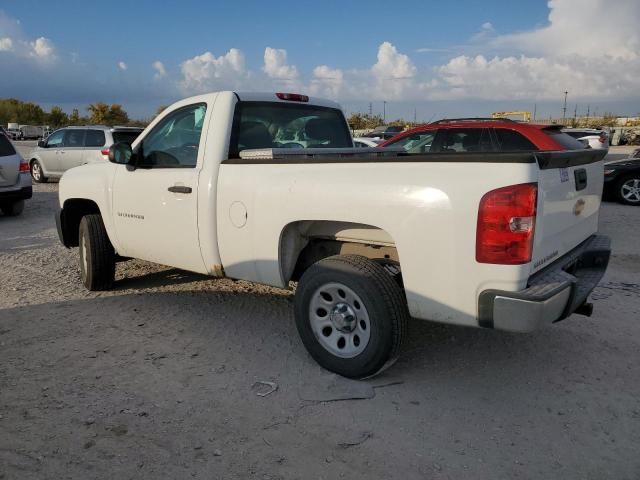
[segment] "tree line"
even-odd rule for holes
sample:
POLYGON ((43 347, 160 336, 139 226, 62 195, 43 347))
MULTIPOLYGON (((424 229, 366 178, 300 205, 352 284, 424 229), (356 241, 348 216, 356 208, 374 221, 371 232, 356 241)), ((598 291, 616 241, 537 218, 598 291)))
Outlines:
POLYGON ((87 106, 85 115, 81 115, 79 109, 73 109, 70 114, 63 111, 61 107, 53 105, 48 113, 39 105, 29 102, 25 102, 12 98, 0 99, 0 125, 5 126, 9 123, 17 123, 21 125, 48 125, 55 129, 69 125, 86 125, 90 124, 111 125, 146 126, 149 121, 131 119, 127 113, 120 104, 109 104, 102 102, 96 102, 87 106))
POLYGON ((392 121, 388 121, 385 123, 384 119, 379 115, 355 112, 351 114, 347 119, 349 126, 354 130, 361 130, 372 129, 381 125, 400 126, 404 128, 410 128, 416 125, 414 122, 410 122, 403 119, 397 119, 392 121))

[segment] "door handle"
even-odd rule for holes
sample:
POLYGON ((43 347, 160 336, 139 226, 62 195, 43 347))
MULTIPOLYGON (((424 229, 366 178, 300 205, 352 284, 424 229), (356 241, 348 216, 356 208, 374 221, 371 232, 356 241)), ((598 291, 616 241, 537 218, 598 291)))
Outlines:
POLYGON ((173 193, 177 193, 188 194, 192 193, 192 189, 193 188, 184 186, 175 185, 168 188, 168 191, 173 193))
POLYGON ((575 179, 576 191, 584 190, 587 186, 587 173, 586 169, 582 168, 582 169, 575 170, 574 175, 575 179))

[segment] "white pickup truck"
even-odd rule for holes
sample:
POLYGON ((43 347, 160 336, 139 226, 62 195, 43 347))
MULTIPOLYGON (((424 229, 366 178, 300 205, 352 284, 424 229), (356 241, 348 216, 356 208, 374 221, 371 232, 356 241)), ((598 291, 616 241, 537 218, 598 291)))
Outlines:
POLYGON ((307 350, 323 367, 348 377, 361 378, 375 374, 397 358, 410 317, 460 325, 527 332, 577 313, 591 314, 587 297, 605 272, 610 254, 609 239, 596 235, 603 179, 603 153, 595 151, 411 154, 380 148, 355 148, 341 108, 332 102, 296 94, 269 94, 218 92, 182 100, 166 109, 133 143, 112 145, 108 162, 85 165, 65 172, 60 183, 57 228, 63 245, 79 248, 81 279, 89 290, 109 289, 114 282, 115 261, 136 258, 213 276, 241 279, 295 290, 296 325, 307 350))

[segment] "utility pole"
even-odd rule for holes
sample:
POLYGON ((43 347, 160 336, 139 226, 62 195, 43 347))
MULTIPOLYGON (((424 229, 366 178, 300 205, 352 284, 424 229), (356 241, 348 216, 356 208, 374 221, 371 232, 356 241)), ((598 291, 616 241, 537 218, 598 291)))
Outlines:
POLYGON ((588 122, 590 114, 590 105, 588 105, 586 117, 586 121, 588 122))
POLYGON ((372 113, 372 102, 369 102, 369 114, 371 117, 372 113))
POLYGON ((566 106, 568 91, 565 91, 564 94, 563 113, 563 125, 567 124, 566 123, 566 106))
POLYGON ((383 123, 386 124, 386 101, 383 101, 383 123))
POLYGON ((536 119, 537 108, 537 104, 534 104, 533 119, 534 123, 536 119))
POLYGON ((574 125, 577 125, 577 103, 575 106, 574 113, 574 118, 573 116, 574 120, 574 125))
POLYGON ((414 108, 414 125, 417 124, 417 110, 418 109, 414 108))

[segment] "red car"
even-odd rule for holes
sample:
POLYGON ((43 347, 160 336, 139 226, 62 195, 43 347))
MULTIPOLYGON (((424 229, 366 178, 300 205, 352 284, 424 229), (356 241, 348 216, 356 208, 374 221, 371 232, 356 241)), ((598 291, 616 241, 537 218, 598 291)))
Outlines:
POLYGON ((561 150, 573 150, 584 149, 584 144, 561 131, 562 125, 543 125, 522 123, 506 119, 465 118, 467 119, 447 119, 419 126, 401 133, 379 145, 385 147, 389 146, 402 147, 409 153, 486 152, 556 151, 561 150))

